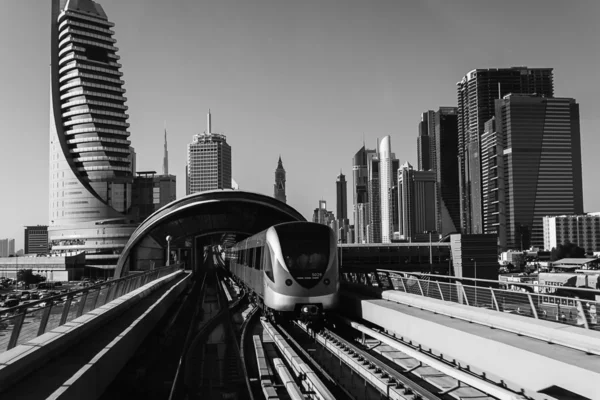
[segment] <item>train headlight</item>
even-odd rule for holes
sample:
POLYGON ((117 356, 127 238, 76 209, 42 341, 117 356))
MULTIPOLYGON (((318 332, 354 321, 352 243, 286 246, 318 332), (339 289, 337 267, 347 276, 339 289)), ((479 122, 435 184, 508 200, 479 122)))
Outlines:
POLYGON ((286 279, 285 283, 287 286, 291 286, 293 283, 294 282, 290 279, 286 279))
POLYGON ((329 285, 330 284, 330 280, 327 278, 325 278, 323 282, 324 282, 325 285, 329 285))

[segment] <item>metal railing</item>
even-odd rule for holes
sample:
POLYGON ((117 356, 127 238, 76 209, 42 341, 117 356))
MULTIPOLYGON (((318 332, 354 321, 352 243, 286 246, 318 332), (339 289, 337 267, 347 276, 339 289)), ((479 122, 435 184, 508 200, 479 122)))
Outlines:
POLYGON ((430 298, 508 313, 580 327, 587 329, 600 330, 600 302, 596 301, 599 290, 571 287, 561 287, 546 285, 454 277, 437 275, 421 274, 387 270, 362 270, 353 268, 341 272, 342 282, 360 284, 385 290, 394 290, 430 298), (569 296, 554 295, 557 289, 571 293, 569 296), (512 286, 522 290, 511 290, 502 288, 512 286))
POLYGON ((0 312, 0 352, 4 352, 33 339, 84 314, 104 305, 117 298, 133 291, 146 284, 169 274, 181 268, 181 264, 176 264, 169 266, 163 267, 113 280, 108 281, 34 301, 6 309, 0 312))

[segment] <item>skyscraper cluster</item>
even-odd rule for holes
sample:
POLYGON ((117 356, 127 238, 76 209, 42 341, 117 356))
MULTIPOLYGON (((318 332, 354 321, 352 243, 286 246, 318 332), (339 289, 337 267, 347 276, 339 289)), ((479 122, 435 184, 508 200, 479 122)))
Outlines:
POLYGON ((583 209, 579 107, 575 99, 554 97, 553 70, 549 68, 512 67, 495 69, 476 69, 465 75, 457 85, 457 107, 442 107, 424 112, 418 125, 416 170, 408 161, 398 168, 393 155, 389 136, 383 139, 376 150, 361 148, 353 158, 353 187, 355 243, 388 243, 393 239, 418 240, 420 234, 433 232, 442 235, 458 232, 466 234, 496 234, 500 248, 544 247, 544 217, 550 215, 580 215, 583 209))

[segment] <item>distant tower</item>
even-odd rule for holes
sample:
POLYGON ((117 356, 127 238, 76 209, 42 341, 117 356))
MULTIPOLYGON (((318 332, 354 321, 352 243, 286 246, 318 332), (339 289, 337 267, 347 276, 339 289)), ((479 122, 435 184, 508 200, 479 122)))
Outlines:
POLYGON ((164 147, 163 166, 163 175, 167 175, 169 174, 168 169, 168 156, 167 139, 167 135, 166 126, 165 128, 164 143, 164 147))
POLYGON ((345 174, 344 176, 340 170, 340 174, 337 178, 336 185, 336 196, 337 202, 336 201, 337 210, 336 208, 337 214, 337 220, 347 220, 347 183, 345 179, 345 174))
POLYGON ((275 171, 274 197, 276 199, 282 202, 286 203, 286 172, 283 166, 281 158, 279 156, 278 165, 275 171))
POLYGON ((188 152, 186 184, 186 194, 190 194, 209 190, 224 189, 231 189, 232 185, 232 172, 231 147, 227 144, 225 135, 212 132, 210 109, 207 116, 207 130, 205 133, 194 135, 192 143, 188 144, 188 152))

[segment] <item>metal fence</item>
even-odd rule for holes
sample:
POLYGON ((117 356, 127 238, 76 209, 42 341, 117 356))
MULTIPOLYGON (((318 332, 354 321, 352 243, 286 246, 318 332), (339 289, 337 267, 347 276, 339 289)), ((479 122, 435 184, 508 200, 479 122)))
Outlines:
POLYGON ((587 329, 600 330, 599 316, 600 310, 600 302, 595 301, 598 290, 560 287, 573 295, 568 297, 555 295, 556 286, 496 281, 424 274, 414 275, 397 271, 381 270, 354 270, 341 272, 342 282, 361 284, 386 290, 395 290, 416 295, 502 312, 551 321, 587 329), (504 289, 513 286, 517 290, 504 289))
POLYGON ((67 292, 6 309, 0 312, 0 352, 11 349, 20 344, 25 343, 45 333, 101 306, 146 284, 169 274, 181 268, 181 264, 175 264, 170 266, 159 268, 90 286, 85 288, 67 292))

